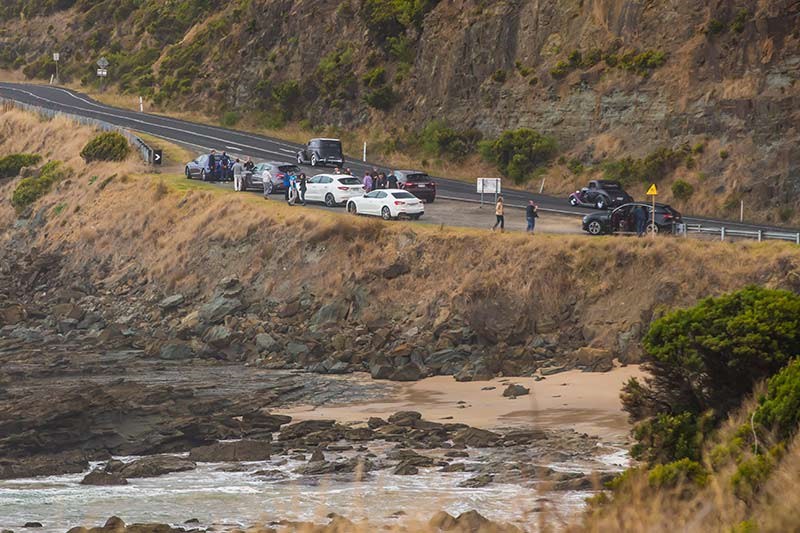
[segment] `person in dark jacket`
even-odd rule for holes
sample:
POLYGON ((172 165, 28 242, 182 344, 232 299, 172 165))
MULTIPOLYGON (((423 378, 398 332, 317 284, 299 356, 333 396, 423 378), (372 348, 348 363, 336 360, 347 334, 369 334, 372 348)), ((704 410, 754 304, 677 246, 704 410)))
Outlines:
POLYGON ((647 209, 643 206, 636 206, 634 212, 634 218, 635 228, 638 236, 641 237, 646 233, 647 223, 647 209))
POLYGON ((292 183, 292 177, 290 173, 286 171, 283 178, 283 184, 285 191, 285 199, 288 203, 290 199, 290 190, 292 183))
POLYGON ((527 232, 533 235, 534 231, 536 218, 538 218, 538 207, 533 200, 529 200, 529 202, 526 208, 527 232))
POLYGON ((212 180, 217 180, 218 178, 216 174, 217 170, 218 157, 215 150, 211 150, 208 160, 208 174, 212 180))
POLYGON ((307 178, 305 174, 301 173, 298 177, 297 182, 297 186, 299 190, 299 195, 301 203, 304 207, 306 204, 305 197, 307 189, 307 178))
POLYGON ((398 180, 396 176, 393 173, 388 176, 387 182, 389 190, 390 189, 397 189, 398 187, 398 180))

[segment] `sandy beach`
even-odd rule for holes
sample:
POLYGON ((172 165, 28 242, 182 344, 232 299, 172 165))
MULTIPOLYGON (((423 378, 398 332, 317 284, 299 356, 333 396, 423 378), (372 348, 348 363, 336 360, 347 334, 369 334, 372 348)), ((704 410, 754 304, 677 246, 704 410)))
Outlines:
POLYGON ((341 422, 359 422, 373 416, 384 418, 400 410, 420 411, 425 419, 433 421, 449 420, 485 428, 520 426, 547 428, 569 428, 611 440, 625 440, 630 429, 619 398, 620 389, 629 378, 643 375, 637 364, 618 368, 606 373, 588 373, 575 370, 550 376, 538 382, 531 378, 497 378, 491 381, 469 382, 457 382, 450 376, 438 376, 411 383, 396 385, 395 399, 370 403, 330 404, 319 406, 303 405, 277 411, 292 416, 295 420, 322 419, 334 419, 341 422), (530 394, 512 399, 501 396, 510 383, 519 384, 530 389, 530 394))

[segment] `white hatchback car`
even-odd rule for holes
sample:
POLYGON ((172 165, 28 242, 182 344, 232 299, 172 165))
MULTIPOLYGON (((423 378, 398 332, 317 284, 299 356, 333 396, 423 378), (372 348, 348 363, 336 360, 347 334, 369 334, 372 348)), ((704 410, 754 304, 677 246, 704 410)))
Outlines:
POLYGON ((307 184, 307 189, 305 197, 306 201, 317 202, 324 202, 326 206, 331 207, 344 204, 351 198, 363 196, 365 191, 360 180, 354 176, 338 174, 319 174, 308 179, 307 184))
POLYGON ((380 189, 371 192, 361 197, 350 199, 347 204, 348 213, 380 216, 385 220, 405 216, 417 220, 424 214, 424 207, 422 201, 412 194, 406 191, 398 189, 380 189))

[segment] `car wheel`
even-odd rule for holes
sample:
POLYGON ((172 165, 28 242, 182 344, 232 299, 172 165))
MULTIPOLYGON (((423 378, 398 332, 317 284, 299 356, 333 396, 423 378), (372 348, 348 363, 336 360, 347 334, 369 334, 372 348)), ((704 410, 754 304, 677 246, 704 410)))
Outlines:
POLYGON ((318 163, 317 155, 316 154, 312 154, 311 156, 310 163, 312 167, 316 167, 318 163))
POLYGON ((578 204, 578 200, 574 197, 570 197, 569 200, 570 205, 574 207, 576 207, 578 204))
POLYGON ((415 214, 410 217, 414 220, 419 220, 421 216, 421 214, 415 214))
POLYGON ((592 221, 588 224, 587 228, 589 233, 593 235, 598 235, 602 233, 602 229, 601 224, 597 221, 592 221))
POLYGON ((334 194, 328 193, 325 197, 325 205, 328 207, 335 207, 336 205, 335 199, 333 195, 334 194))
POLYGON ((358 214, 356 204, 353 202, 349 202, 347 206, 347 212, 351 214, 356 215, 358 214))
POLYGON ((600 210, 602 210, 606 208, 606 206, 605 199, 601 198, 599 198, 596 202, 596 208, 600 210))
POLYGON ((391 214, 390 210, 388 206, 384 206, 381 211, 381 215, 384 220, 391 220, 391 214))
POLYGON ((435 197, 431 197, 427 202, 428 203, 434 203, 435 199, 435 197))
POLYGON ((200 176, 201 180, 205 182, 209 180, 208 179, 205 169, 201 170, 200 176))
POLYGON ((274 185, 272 181, 270 180, 264 184, 264 195, 268 195, 272 194, 274 189, 274 185))
POLYGON ((186 167, 185 168, 185 175, 187 179, 191 179, 191 172, 188 166, 186 167))
POLYGON ((658 225, 651 222, 647 225, 646 229, 646 233, 651 234, 651 233, 656 234, 658 234, 660 230, 659 229, 658 225))

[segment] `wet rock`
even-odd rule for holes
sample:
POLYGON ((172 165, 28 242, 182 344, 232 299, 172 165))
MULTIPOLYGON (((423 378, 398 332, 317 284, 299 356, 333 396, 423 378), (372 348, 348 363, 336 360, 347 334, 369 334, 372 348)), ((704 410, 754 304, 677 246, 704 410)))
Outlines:
POLYGON ((259 470, 252 473, 253 477, 254 476, 262 477, 269 480, 280 480, 287 479, 288 475, 284 472, 280 470, 276 469, 267 469, 263 470, 259 470))
POLYGON ((552 486, 552 490, 559 491, 583 491, 592 489, 594 484, 590 476, 581 475, 558 481, 552 486))
POLYGON ((281 441, 300 439, 314 433, 326 430, 333 428, 335 424, 335 420, 306 420, 284 427, 280 432, 277 439, 281 441))
POLYGON ((482 357, 468 361, 459 372, 454 375, 455 380, 460 382, 479 381, 489 381, 495 376, 495 372, 490 368, 484 358, 482 357))
POLYGON ((121 469, 119 473, 122 477, 129 478, 139 478, 154 477, 171 473, 191 470, 195 469, 196 465, 193 461, 178 457, 167 455, 157 455, 139 459, 127 464, 121 469))
POLYGON ((549 367, 544 367, 539 369, 541 376, 547 376, 552 375, 566 371, 566 367, 562 366, 551 366, 549 367))
POLYGON ((294 359, 297 359, 299 356, 308 354, 310 351, 309 347, 305 344, 297 342, 290 342, 286 344, 285 350, 288 355, 294 359))
POLYGON ((448 473, 457 472, 466 472, 466 465, 463 463, 452 463, 454 464, 447 465, 441 468, 440 472, 448 473))
POLYGON ((368 428, 353 428, 345 431, 344 434, 344 438, 349 441, 358 442, 364 442, 368 441, 373 440, 375 436, 374 431, 368 428))
POLYGON ((125 522, 120 518, 116 516, 113 516, 108 519, 103 527, 107 529, 121 529, 126 527, 125 522))
POLYGON ((318 448, 316 449, 315 449, 311 456, 309 460, 309 462, 316 462, 325 461, 324 453, 323 453, 322 449, 318 448))
POLYGON ((503 393, 503 397, 514 398, 521 396, 527 395, 530 393, 530 389, 518 384, 509 384, 503 393))
POLYGON ((454 458, 464 458, 469 457, 469 453, 464 451, 458 450, 452 450, 445 453, 445 457, 454 458))
POLYGON ((164 311, 170 311, 176 309, 185 303, 185 299, 184 295, 180 294, 175 294, 166 297, 159 302, 158 305, 159 308, 164 311))
POLYGON ((237 298, 230 298, 223 296, 218 296, 202 306, 199 311, 199 319, 208 324, 217 324, 222 322, 228 316, 233 314, 242 309, 243 305, 241 301, 237 298))
POLYGON ((0 326, 7 325, 15 325, 25 320, 27 316, 27 314, 23 306, 19 304, 11 304, 0 310, 0 326))
POLYGON ((388 422, 395 425, 400 426, 413 426, 416 421, 421 420, 422 416, 421 413, 414 411, 400 411, 388 417, 388 422))
POLYGON ((458 486, 464 488, 479 488, 484 487, 488 485, 493 482, 494 476, 490 474, 482 474, 471 478, 459 484, 458 486))
POLYGON ((279 309, 277 314, 279 318, 290 318, 294 316, 300 312, 301 306, 299 301, 293 301, 286 304, 279 309))
POLYGON ((435 462, 433 458, 421 455, 412 450, 406 449, 402 449, 400 450, 395 450, 387 454, 387 459, 392 460, 397 460, 404 464, 420 467, 429 467, 434 466, 435 462))
POLYGON ((82 485, 111 486, 127 485, 128 483, 125 478, 118 474, 105 472, 101 470, 94 470, 85 476, 80 483, 82 485))
POLYGON ((190 345, 182 342, 171 342, 162 346, 159 353, 159 358, 166 360, 181 360, 190 359, 195 355, 190 345))
POLYGON ((219 442, 206 446, 198 447, 191 450, 189 456, 189 461, 204 462, 265 461, 270 459, 271 449, 271 443, 268 441, 254 440, 242 440, 230 442, 219 442))
POLYGON ((457 530, 471 532, 478 532, 489 528, 493 523, 478 513, 477 511, 472 510, 460 514, 455 520, 455 529, 457 530))
POLYGON ((79 322, 84 316, 84 310, 77 305, 72 303, 64 303, 52 306, 51 315, 58 319, 70 319, 79 322))
POLYGON ((222 325, 216 325, 209 328, 204 337, 204 341, 214 348, 219 349, 223 349, 229 346, 233 338, 233 332, 228 328, 222 325))
POLYGON ((373 379, 388 379, 395 372, 395 368, 387 362, 380 362, 376 363, 370 364, 369 368, 370 374, 373 379))
POLYGON ((257 349, 262 353, 267 352, 276 351, 280 349, 280 345, 270 334, 266 333, 261 333, 255 336, 255 340, 257 349))
POLYGON ((456 433, 453 438, 454 443, 476 448, 491 447, 495 446, 502 440, 502 436, 496 433, 486 430, 469 427, 471 428, 464 429, 456 433))
POLYGON ((367 424, 369 428, 374 430, 375 429, 379 428, 388 424, 388 422, 378 417, 370 417, 368 420, 367 424))
POLYGON ((528 430, 518 430, 512 431, 503 435, 503 441, 505 445, 527 445, 540 440, 545 440, 548 438, 546 433, 542 430, 538 429, 530 429, 528 430))
POLYGON ((89 462, 83 453, 73 451, 59 454, 45 455, 46 454, 34 455, 17 459, 4 458, 0 463, 0 479, 12 479, 67 474, 76 474, 84 472, 89 466, 89 462))
POLYGON ((337 300, 328 304, 321 306, 311 319, 310 322, 312 326, 323 326, 327 324, 334 324, 338 323, 346 317, 350 305, 345 300, 337 300))
POLYGON ((435 530, 449 531, 454 529, 456 526, 456 519, 448 513, 443 511, 439 511, 429 521, 428 525, 435 530))
POLYGON ((394 469, 393 474, 398 475, 415 475, 419 473, 419 469, 415 466, 411 464, 403 462, 401 463, 394 469))
POLYGON ((26 522, 23 526, 23 528, 41 528, 43 527, 42 523, 33 521, 29 522, 26 522))

